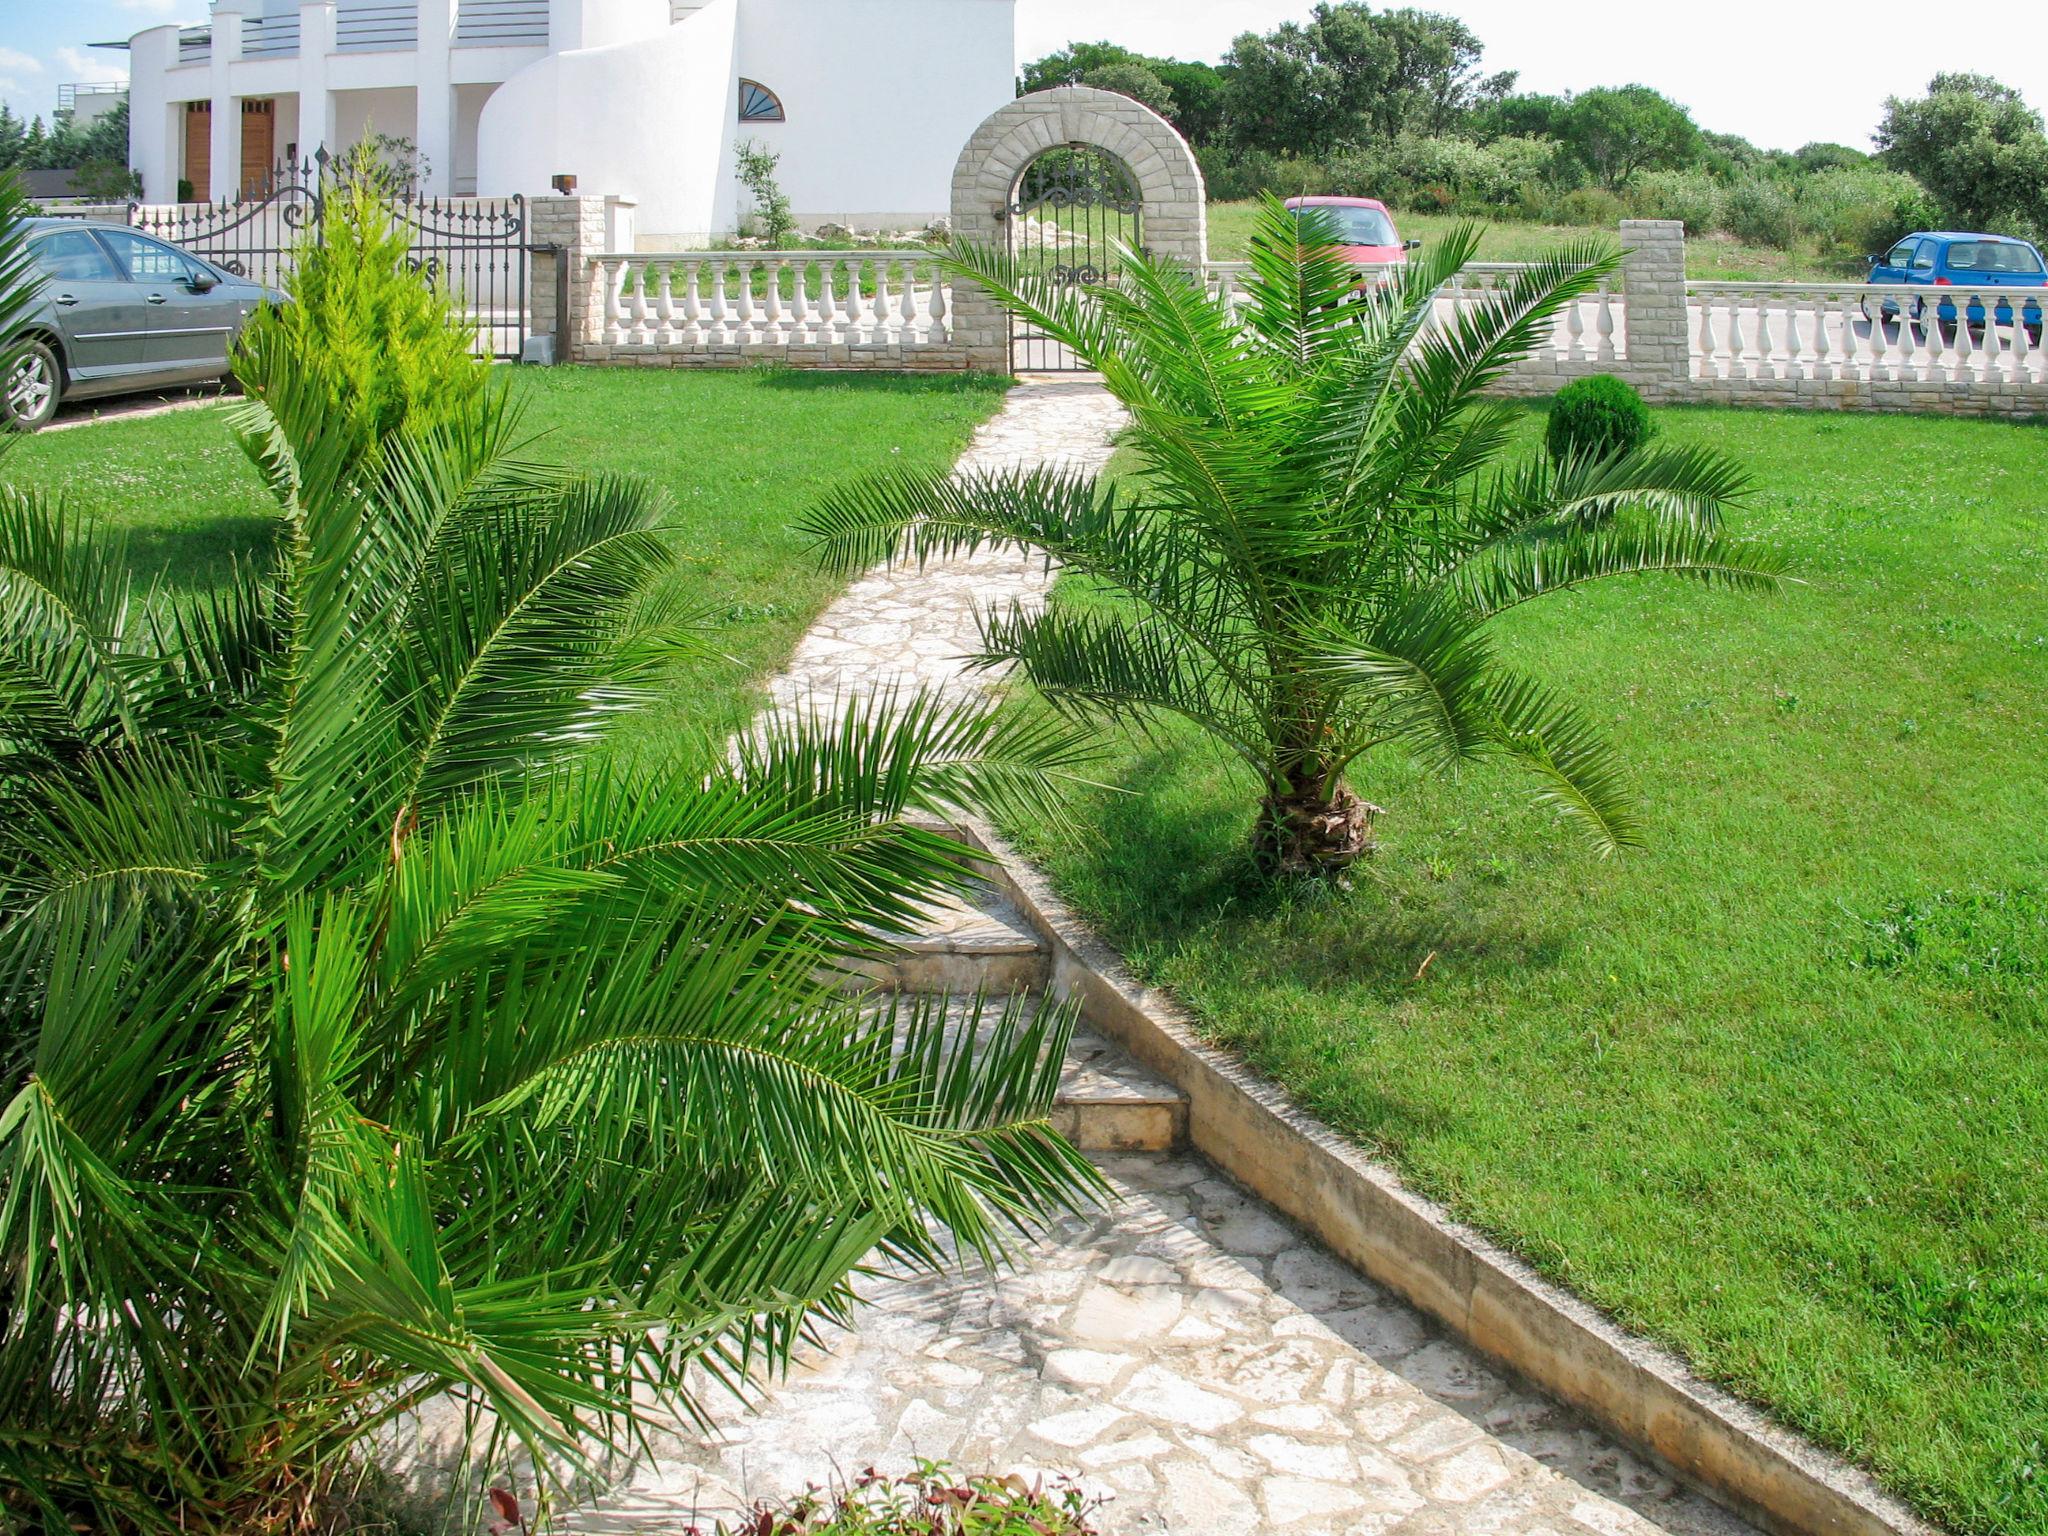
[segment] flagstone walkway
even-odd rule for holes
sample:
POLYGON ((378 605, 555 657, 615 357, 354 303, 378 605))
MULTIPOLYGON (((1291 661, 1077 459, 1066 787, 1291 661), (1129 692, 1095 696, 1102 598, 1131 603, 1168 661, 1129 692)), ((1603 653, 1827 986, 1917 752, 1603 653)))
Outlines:
MULTIPOLYGON (((874 571, 856 580, 827 610, 799 643, 787 670, 769 684, 772 707, 786 708, 803 701, 827 706, 837 698, 889 686, 955 688, 977 685, 960 660, 977 644, 976 611, 1006 611, 1014 601, 1030 607, 1040 604, 1052 581, 1042 556, 986 550, 972 556, 924 565, 906 564, 874 571)), ((1111 438, 1125 420, 1121 407, 1097 383, 1057 380, 1025 382, 1006 396, 1005 408, 980 429, 958 465, 965 470, 998 470, 1061 462, 1082 469, 1100 469, 1112 454, 1111 438)))
MULTIPOLYGON (((1096 1523, 1114 1536, 1445 1536, 1466 1532, 1503 1536, 1748 1536, 1750 1528, 1525 1385, 1508 1378, 1420 1313, 1328 1254, 1190 1153, 1099 1157, 1119 1199, 1108 1211, 1061 1221, 1008 1271, 864 1280, 855 1330, 805 1350, 790 1377, 765 1389, 753 1412, 712 1395, 720 1434, 666 1439, 659 1460, 566 1525, 583 1536, 650 1536, 711 1528, 716 1518, 875 1466, 897 1474, 919 1457, 945 1458, 964 1470, 1072 1477, 1103 1503, 1096 1523)), ((987 555, 939 566, 867 575, 828 610, 772 690, 778 707, 903 680, 970 687, 957 659, 975 640, 974 605, 1041 600, 1048 581, 1042 561, 987 555)), ((963 464, 1105 463, 1121 414, 1098 385, 1027 382, 977 437, 963 464)))

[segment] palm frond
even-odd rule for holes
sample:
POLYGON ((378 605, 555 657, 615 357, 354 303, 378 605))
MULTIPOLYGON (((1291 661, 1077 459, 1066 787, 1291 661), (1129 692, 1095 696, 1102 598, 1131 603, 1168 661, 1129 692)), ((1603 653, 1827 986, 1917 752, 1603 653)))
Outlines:
POLYGON ((1642 828, 1634 809, 1625 773, 1607 741, 1576 711, 1533 681, 1502 671, 1493 685, 1494 745, 1504 755, 1546 781, 1537 800, 1580 829, 1602 857, 1642 842, 1642 828))
POLYGON ((1495 545, 1457 569, 1453 587, 1473 613, 1489 618, 1520 604, 1588 582, 1621 575, 1664 573, 1682 576, 1711 585, 1758 592, 1778 590, 1788 566, 1781 552, 1688 523, 1626 519, 1591 528, 1495 545))

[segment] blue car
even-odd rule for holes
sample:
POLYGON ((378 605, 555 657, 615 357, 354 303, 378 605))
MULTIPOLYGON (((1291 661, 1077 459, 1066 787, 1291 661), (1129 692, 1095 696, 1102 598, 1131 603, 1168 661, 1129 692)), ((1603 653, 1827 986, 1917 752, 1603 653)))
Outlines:
MULTIPOLYGON (((2023 240, 1990 234, 1957 232, 1919 232, 1904 237, 1886 254, 1870 257, 1869 283, 1986 288, 1995 287, 2048 288, 2048 266, 2038 248, 2023 240)), ((1922 320, 1930 306, 1925 298, 1906 301, 1885 297, 1880 306, 1885 322, 1897 320, 1903 301, 1912 320, 1922 320)), ((2044 309, 2037 298, 2019 306, 2032 343, 2040 343, 2044 309)), ((1957 305, 1943 299, 1934 306, 1936 319, 1945 332, 1953 331, 1957 321, 1957 305)), ((1985 324, 1985 304, 1974 298, 1967 305, 1968 324, 1980 330, 1985 324)), ((1995 324, 2014 325, 2013 304, 2000 302, 1995 305, 1995 324)), ((1862 306, 1867 319, 1877 320, 1868 297, 1862 306)))

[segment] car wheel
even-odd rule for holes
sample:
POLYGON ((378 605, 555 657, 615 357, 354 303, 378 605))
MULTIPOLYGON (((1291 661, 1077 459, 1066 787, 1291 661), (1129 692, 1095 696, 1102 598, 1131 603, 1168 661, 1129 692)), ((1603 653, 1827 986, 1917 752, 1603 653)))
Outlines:
POLYGON ((55 415, 62 398, 64 377, 62 365, 53 348, 43 341, 31 339, 25 342, 7 372, 4 402, 0 402, 7 423, 21 430, 33 431, 43 426, 55 415))

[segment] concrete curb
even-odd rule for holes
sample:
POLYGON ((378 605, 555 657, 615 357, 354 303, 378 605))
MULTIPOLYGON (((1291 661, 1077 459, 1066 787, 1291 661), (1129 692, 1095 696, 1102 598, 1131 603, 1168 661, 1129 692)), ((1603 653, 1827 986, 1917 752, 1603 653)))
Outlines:
POLYGON ((1397 1292, 1478 1348, 1701 1488, 1748 1521, 1782 1536, 1941 1536, 1940 1530, 1883 1489, 1866 1473, 1775 1423, 1756 1409, 1697 1377, 1670 1351, 1631 1336, 1602 1314, 1427 1201, 1226 1054, 1202 1043, 1186 1014, 1164 994, 1138 986, 1116 953, 985 823, 970 819, 958 828, 964 840, 989 856, 992 880, 1012 898, 1053 949, 1052 995, 1082 1000, 1084 1020, 1142 1065, 1189 1095, 1189 1145, 1363 1273, 1397 1292))

